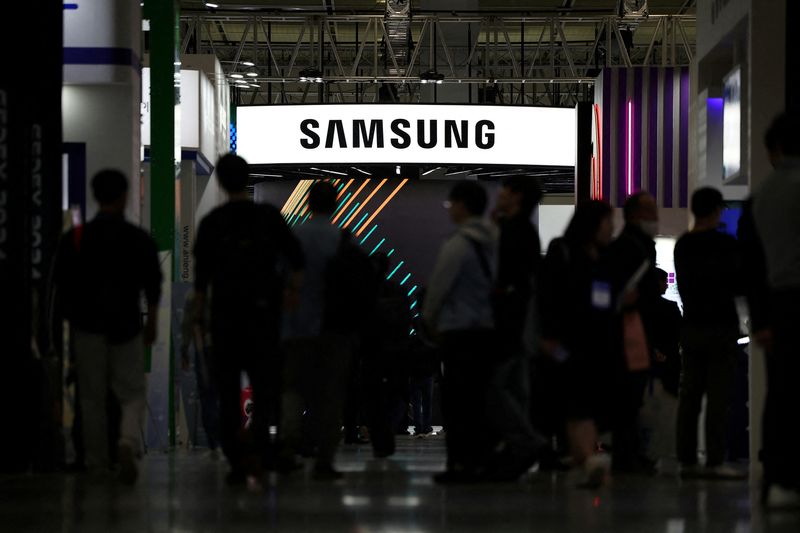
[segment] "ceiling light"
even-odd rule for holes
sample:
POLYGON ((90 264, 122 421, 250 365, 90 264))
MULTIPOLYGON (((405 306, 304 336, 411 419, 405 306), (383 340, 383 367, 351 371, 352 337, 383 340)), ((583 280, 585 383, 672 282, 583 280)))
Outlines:
POLYGON ((233 73, 229 75, 231 76, 229 77, 237 79, 242 79, 244 76, 242 74, 238 73, 233 73))
POLYGON ((430 174, 440 169, 442 167, 438 167, 438 166, 434 168, 426 171, 421 175, 424 176, 425 176, 430 174))
POLYGON ((257 77, 258 75, 258 71, 254 68, 247 71, 246 74, 249 77, 257 77))
POLYGON ((444 75, 440 73, 433 71, 426 71, 420 75, 420 82, 423 84, 433 83, 438 84, 443 84, 444 75))
POLYGON ((322 72, 317 69, 310 67, 308 67, 300 71, 299 76, 299 82, 318 83, 323 83, 322 72))
POLYGON ((401 169, 400 165, 397 165, 395 169, 395 173, 398 175, 402 174, 401 173, 401 169))
POLYGON ((252 67, 256 65, 252 62, 248 61, 242 61, 241 64, 245 66, 252 67))
POLYGON ((214 9, 219 7, 219 5, 214 3, 210 3, 206 2, 205 4, 207 8, 208 7, 214 9))
POLYGON ((251 87, 256 88, 260 88, 260 85, 258 84, 250 84, 251 87))
POLYGON ((355 167, 350 167, 353 169, 365 175, 371 175, 370 173, 363 170, 359 168, 355 167))

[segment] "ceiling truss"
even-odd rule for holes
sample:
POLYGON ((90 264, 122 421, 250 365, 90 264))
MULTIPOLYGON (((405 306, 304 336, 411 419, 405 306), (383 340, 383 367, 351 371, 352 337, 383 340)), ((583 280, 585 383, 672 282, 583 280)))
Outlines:
POLYGON ((691 15, 652 15, 641 18, 610 16, 451 16, 415 15, 409 19, 410 45, 405 53, 395 51, 396 31, 384 15, 329 15, 267 16, 217 13, 188 15, 181 18, 181 53, 216 54, 227 76, 250 69, 252 75, 239 80, 231 79, 234 101, 242 104, 387 101, 420 102, 425 88, 421 74, 432 71, 444 75, 443 84, 471 84, 483 90, 469 90, 470 96, 491 92, 496 103, 516 104, 567 105, 591 98, 592 81, 603 67, 680 66, 690 65, 695 49, 695 17, 691 15), (311 68, 320 73, 322 83, 300 82, 301 72, 311 68), (390 86, 392 91, 380 91, 383 86, 390 86))

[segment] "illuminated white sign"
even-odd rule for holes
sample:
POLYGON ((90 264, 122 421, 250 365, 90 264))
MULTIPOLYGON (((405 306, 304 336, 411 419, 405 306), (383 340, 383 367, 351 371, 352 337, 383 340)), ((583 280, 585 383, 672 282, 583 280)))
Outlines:
POLYGON ((560 108, 460 105, 374 104, 332 105, 247 106, 237 108, 237 153, 253 164, 390 163, 502 164, 514 165, 575 166, 576 122, 574 109, 560 108))
POLYGON ((741 123, 741 68, 739 66, 724 79, 723 100, 724 104, 723 111, 723 179, 728 180, 738 176, 741 166, 741 136, 742 132, 741 123))

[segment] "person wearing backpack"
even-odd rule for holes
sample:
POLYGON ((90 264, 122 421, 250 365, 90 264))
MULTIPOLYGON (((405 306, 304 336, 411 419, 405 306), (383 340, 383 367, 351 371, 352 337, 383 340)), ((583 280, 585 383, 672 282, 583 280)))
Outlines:
POLYGON ((231 484, 244 484, 249 476, 259 476, 264 462, 274 461, 269 438, 269 421, 277 410, 281 362, 279 347, 280 321, 284 302, 292 300, 302 278, 304 259, 300 244, 292 234, 278 209, 270 205, 253 203, 246 189, 249 179, 249 165, 244 159, 231 153, 219 158, 215 171, 219 182, 229 196, 228 202, 214 209, 200 222, 195 243, 195 320, 202 330, 210 330, 220 409, 220 443, 231 468, 227 481, 231 484), (241 372, 246 372, 252 387, 254 410, 252 428, 242 431, 241 400, 241 372), (287 280, 280 269, 285 262, 292 273, 287 280), (210 305, 210 318, 206 325, 206 305, 210 305))
POLYGON ((306 258, 306 269, 296 308, 286 313, 283 325, 283 340, 285 360, 281 416, 282 451, 280 468, 287 471, 296 467, 294 456, 301 444, 302 412, 307 409, 308 428, 318 449, 313 477, 318 480, 335 480, 342 476, 332 465, 339 444, 346 388, 356 344, 369 314, 375 283, 371 263, 368 257, 348 235, 330 223, 330 216, 335 211, 337 197, 336 190, 329 182, 319 181, 310 187, 308 201, 311 217, 306 223, 297 227, 295 232, 306 258))
POLYGON ((488 383, 497 353, 495 341, 492 305, 490 300, 496 261, 496 230, 483 218, 488 201, 485 189, 475 181, 460 181, 451 190, 445 206, 458 229, 442 246, 429 282, 423 306, 425 324, 441 341, 443 360, 443 412, 446 426, 447 470, 435 476, 436 483, 474 482, 480 480, 489 454, 491 439, 485 432, 474 433, 471 429, 477 422, 477 427, 485 427, 485 405, 488 383))

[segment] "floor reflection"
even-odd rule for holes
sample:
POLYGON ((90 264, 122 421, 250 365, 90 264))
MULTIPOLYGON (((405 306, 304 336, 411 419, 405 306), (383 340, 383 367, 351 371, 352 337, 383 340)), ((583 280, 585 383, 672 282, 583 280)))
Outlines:
POLYGON ((568 476, 539 473, 520 483, 441 487, 432 483, 431 474, 444 468, 444 441, 442 437, 425 440, 401 438, 395 458, 375 460, 368 446, 346 446, 341 452, 337 466, 346 473, 343 480, 333 483, 313 482, 309 472, 298 472, 288 478, 273 477, 257 490, 231 489, 224 484, 225 465, 197 452, 147 456, 138 486, 124 487, 109 479, 79 475, 37 475, 0 478, 0 531, 124 532, 163 531, 188 532, 301 531, 325 531, 417 533, 436 531, 518 531, 587 532, 600 531, 654 533, 800 531, 800 512, 766 513, 752 504, 757 494, 744 482, 681 481, 676 478, 618 477, 611 486, 595 493, 572 488, 568 476))

